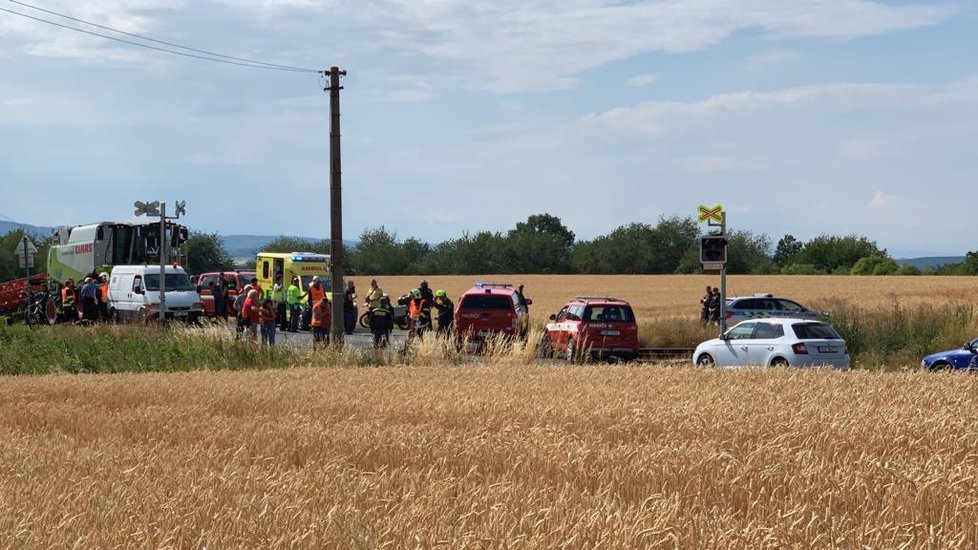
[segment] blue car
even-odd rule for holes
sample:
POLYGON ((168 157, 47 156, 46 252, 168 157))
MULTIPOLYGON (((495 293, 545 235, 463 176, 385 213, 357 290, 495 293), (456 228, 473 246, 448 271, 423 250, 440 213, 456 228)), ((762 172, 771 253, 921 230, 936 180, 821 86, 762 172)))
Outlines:
POLYGON ((935 371, 939 370, 964 369, 978 369, 978 337, 962 347, 957 349, 937 353, 927 356, 921 361, 921 369, 935 371))

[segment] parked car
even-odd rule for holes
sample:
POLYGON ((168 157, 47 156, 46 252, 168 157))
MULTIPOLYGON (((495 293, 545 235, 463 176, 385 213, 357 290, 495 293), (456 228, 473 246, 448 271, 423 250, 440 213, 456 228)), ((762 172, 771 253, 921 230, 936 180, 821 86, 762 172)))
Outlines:
POLYGON ((527 305, 511 284, 478 282, 460 298, 454 316, 454 329, 459 336, 467 336, 471 340, 480 341, 494 335, 525 338, 528 331, 528 310, 527 305))
POLYGON ((921 365, 921 369, 934 371, 947 370, 972 369, 978 369, 978 338, 964 344, 961 348, 941 352, 929 355, 923 358, 921 365))
POLYGON ((632 308, 628 302, 612 297, 600 297, 578 296, 571 300, 557 313, 550 316, 550 321, 546 325, 540 348, 541 354, 545 357, 551 357, 558 354, 571 361, 589 358, 615 358, 629 361, 636 357, 639 348, 638 328, 632 308))
POLYGON ((255 271, 248 270, 204 273, 199 275, 197 281, 197 287, 206 315, 211 317, 215 316, 214 305, 214 300, 210 286, 212 284, 217 285, 219 277, 223 275, 228 280, 228 291, 229 297, 227 306, 229 315, 233 317, 234 313, 232 306, 235 297, 240 289, 247 285, 255 275, 255 271))
POLYGON ((851 360, 847 344, 831 326, 823 322, 808 319, 788 318, 777 319, 742 321, 717 338, 701 343, 694 352, 693 361, 699 367, 766 366, 798 367, 819 366, 829 366, 837 368, 848 368, 851 360))
MULTIPOLYGON (((113 266, 110 276, 108 305, 110 317, 116 321, 146 321, 159 318, 160 310, 160 266, 135 265, 133 266, 113 266)), ((165 266, 163 282, 166 300, 166 319, 179 319, 191 322, 197 322, 203 313, 203 306, 195 289, 183 268, 176 266, 165 266)))
POLYGON ((751 296, 727 298, 726 303, 726 317, 729 323, 736 323, 744 320, 755 319, 778 318, 815 319, 819 317, 819 312, 810 309, 792 300, 776 297, 771 294, 763 293, 751 296))

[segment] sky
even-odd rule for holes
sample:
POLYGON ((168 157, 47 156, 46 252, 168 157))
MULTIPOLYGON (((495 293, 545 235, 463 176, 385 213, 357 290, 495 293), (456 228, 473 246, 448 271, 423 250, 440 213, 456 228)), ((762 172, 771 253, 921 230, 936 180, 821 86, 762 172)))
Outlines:
MULTIPOLYGON (((226 55, 315 69, 337 66, 348 71, 341 94, 344 238, 355 239, 364 229, 381 227, 434 243, 481 230, 506 231, 536 212, 556 215, 581 239, 590 239, 632 222, 655 224, 661 216, 695 216, 699 205, 724 205, 730 228, 806 239, 825 233, 866 235, 898 257, 956 254, 978 249, 974 219, 978 130, 978 2, 894 0, 495 0, 127 0, 82 2, 40 0, 28 3, 105 26, 226 55)), ((261 70, 170 55, 98 38, 0 11, 0 218, 45 226, 132 219, 132 201, 188 201, 185 223, 194 229, 227 234, 297 235, 326 238, 329 232, 329 102, 317 74, 261 70)), ((2 0, 0 7, 100 32, 105 32, 2 0)))

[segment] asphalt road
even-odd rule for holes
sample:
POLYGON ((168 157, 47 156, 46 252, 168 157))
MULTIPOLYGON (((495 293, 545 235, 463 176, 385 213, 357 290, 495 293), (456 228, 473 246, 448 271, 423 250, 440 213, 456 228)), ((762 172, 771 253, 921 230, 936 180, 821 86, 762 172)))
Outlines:
MULTIPOLYGON (((311 349, 313 340, 311 331, 300 331, 296 333, 278 330, 276 334, 276 345, 301 350, 311 349)), ((358 327, 352 335, 344 335, 344 344, 362 351, 369 351, 373 349, 373 338, 371 333, 366 329, 358 327)), ((403 349, 406 339, 407 331, 396 329, 392 332, 389 346, 393 349, 403 349)))

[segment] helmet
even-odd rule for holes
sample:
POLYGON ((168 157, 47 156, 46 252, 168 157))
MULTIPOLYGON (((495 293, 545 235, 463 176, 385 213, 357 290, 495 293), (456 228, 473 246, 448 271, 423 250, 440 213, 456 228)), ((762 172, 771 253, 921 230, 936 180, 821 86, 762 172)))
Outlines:
POLYGON ((437 290, 435 294, 436 297, 446 297, 447 295, 446 291, 444 290, 437 290))
POLYGON ((412 298, 418 299, 421 298, 421 294, 420 290, 416 288, 417 289, 412 289, 411 293, 412 298))
POLYGON ((318 282, 320 281, 320 277, 318 276, 314 276, 312 280, 312 282, 318 282))
POLYGON ((103 272, 99 274, 99 279, 102 280, 107 281, 109 278, 109 273, 105 272, 103 272))

